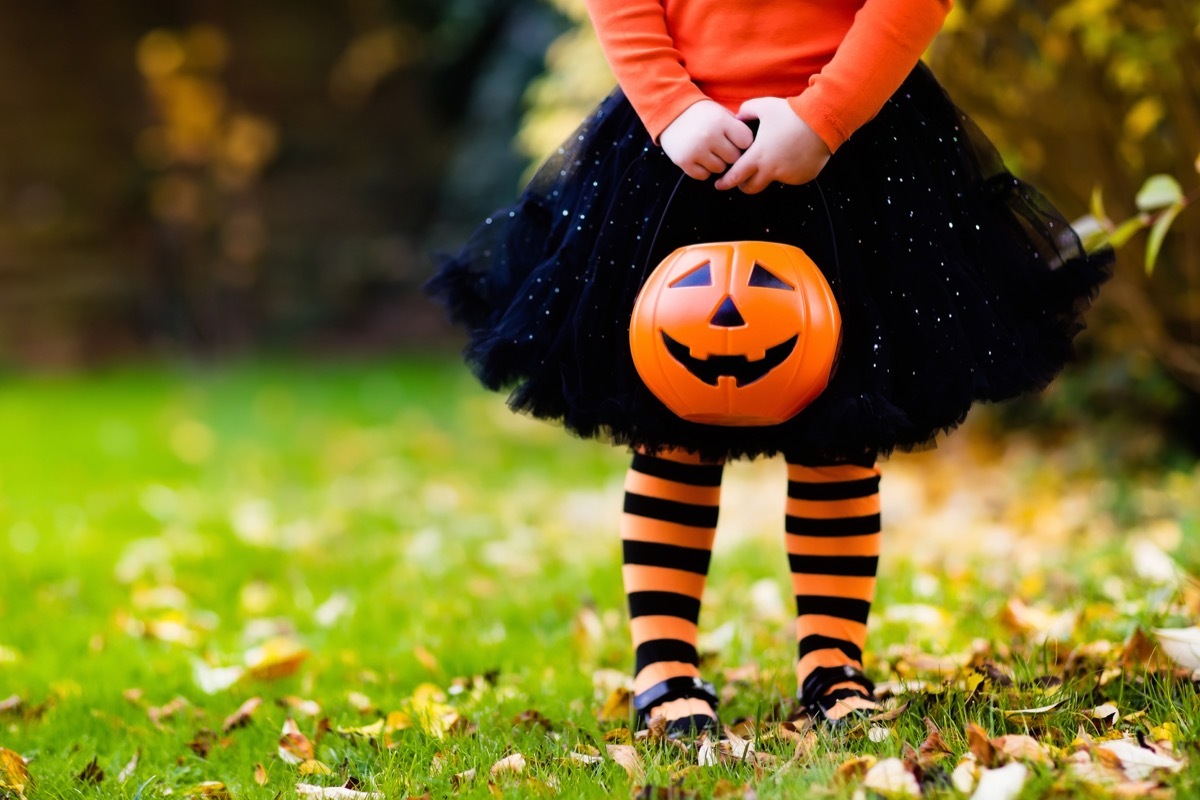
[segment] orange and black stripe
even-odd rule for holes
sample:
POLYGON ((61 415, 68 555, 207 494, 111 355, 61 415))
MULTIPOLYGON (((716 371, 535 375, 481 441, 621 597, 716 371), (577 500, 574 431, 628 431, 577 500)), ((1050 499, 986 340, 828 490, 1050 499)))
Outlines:
POLYGON ((636 661, 635 693, 641 693, 666 679, 698 676, 697 627, 718 516, 722 465, 703 461, 682 451, 669 451, 653 456, 641 453, 635 455, 626 479, 624 509, 621 522, 624 561, 623 576, 628 599, 636 661))
MULTIPOLYGON (((807 465, 789 462, 786 525, 788 554, 797 611, 796 630, 798 645, 797 677, 800 685, 818 668, 862 668, 862 649, 866 640, 868 618, 874 593, 881 541, 880 472, 874 464, 807 465)), ((862 694, 862 685, 847 681, 828 686, 828 695, 862 694)))

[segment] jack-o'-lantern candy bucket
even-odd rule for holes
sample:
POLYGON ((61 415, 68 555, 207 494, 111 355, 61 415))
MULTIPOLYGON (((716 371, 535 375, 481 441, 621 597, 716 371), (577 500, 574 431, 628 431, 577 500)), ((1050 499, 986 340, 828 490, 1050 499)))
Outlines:
POLYGON ((631 353, 637 371, 649 390, 675 414, 691 422, 730 426, 762 426, 783 423, 808 405, 828 385, 840 344, 841 321, 836 299, 822 273, 801 248, 757 240, 690 245, 674 251, 659 264, 642 287, 633 310, 630 328, 631 353))

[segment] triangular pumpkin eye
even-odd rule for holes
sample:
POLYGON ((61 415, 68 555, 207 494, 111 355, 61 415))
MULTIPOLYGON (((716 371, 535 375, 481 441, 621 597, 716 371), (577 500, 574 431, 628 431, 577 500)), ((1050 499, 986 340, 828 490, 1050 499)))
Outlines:
POLYGON ((752 271, 748 284, 749 286, 787 290, 788 291, 794 291, 794 287, 778 277, 756 262, 752 271))
POLYGON ((710 263, 706 262, 698 268, 678 279, 670 284, 670 288, 675 288, 708 286, 712 286, 712 280, 710 263))

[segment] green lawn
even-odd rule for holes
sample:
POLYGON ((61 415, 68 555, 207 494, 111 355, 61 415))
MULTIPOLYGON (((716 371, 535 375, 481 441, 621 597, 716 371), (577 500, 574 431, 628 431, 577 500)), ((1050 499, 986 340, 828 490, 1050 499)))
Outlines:
MULTIPOLYGON (((507 413, 501 398, 480 391, 453 357, 355 363, 247 363, 212 369, 147 368, 76 377, 8 378, 0 387, 0 745, 28 761, 27 797, 294 797, 298 781, 405 797, 631 796, 658 797, 794 797, 803 788, 849 798, 860 784, 852 757, 885 760, 927 740, 926 717, 939 727, 949 755, 923 758, 925 796, 960 796, 947 777, 969 747, 968 722, 990 735, 1031 733, 1047 751, 994 758, 1029 765, 1021 797, 1103 795, 1092 772, 1122 768, 1098 742, 1122 732, 1171 745, 1183 769, 1150 768, 1143 795, 1200 792, 1200 700, 1190 677, 1167 668, 1146 676, 1147 654, 1128 642, 1135 631, 1200 623, 1200 589, 1153 570, 1167 555, 1196 572, 1200 474, 1183 468, 1132 477, 1112 470, 1086 440, 1046 453, 1028 443, 1002 448, 967 430, 957 446, 885 465, 885 526, 892 519, 868 666, 879 680, 912 679, 897 718, 809 739, 778 726, 794 688, 782 541, 782 473, 779 464, 733 465, 702 626, 708 673, 728 695, 722 718, 754 721, 757 754, 700 767, 696 750, 650 742, 634 744, 642 773, 634 780, 617 761, 581 758, 623 743, 627 721, 597 719, 617 674, 630 670, 616 531, 626 454, 507 413), (307 767, 280 756, 280 735, 289 717, 314 748, 307 767), (264 700, 243 725, 223 731, 225 719, 251 697, 264 700), (524 770, 488 775, 493 764, 519 752, 524 770), (1091 713, 1106 701, 1118 707, 1115 728, 1091 713), (1058 703, 1040 714, 1004 713, 1058 703)), ((0 758, 0 797, 14 795, 24 768, 0 758)))

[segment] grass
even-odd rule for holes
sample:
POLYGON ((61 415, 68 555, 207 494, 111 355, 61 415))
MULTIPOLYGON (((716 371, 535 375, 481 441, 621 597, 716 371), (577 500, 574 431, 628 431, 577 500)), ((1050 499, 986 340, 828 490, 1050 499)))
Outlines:
MULTIPOLYGON (((294 797, 297 781, 339 786, 348 778, 389 797, 627 796, 639 786, 678 787, 677 796, 790 797, 807 790, 848 798, 859 784, 834 777, 851 756, 894 757, 927 739, 926 716, 939 726, 952 755, 941 765, 947 773, 968 749, 967 722, 995 735, 1026 732, 1067 751, 1079 731, 1103 738, 1110 730, 1089 712, 1109 700, 1129 717, 1117 730, 1147 733, 1173 722, 1175 746, 1189 761, 1179 774, 1155 773, 1160 789, 1190 796, 1200 780, 1196 746, 1200 704, 1192 682, 1128 670, 1101 678, 1136 627, 1195 624, 1198 602, 1184 589, 1142 576, 1130 557, 1129 541, 1156 541, 1186 565, 1195 565, 1199 477, 1188 471, 1134 478, 1105 472, 1086 441, 1056 454, 1018 448, 978 454, 980 435, 939 454, 896 460, 884 470, 895 499, 870 647, 874 675, 928 680, 883 734, 825 732, 792 767, 796 743, 765 723, 756 746, 777 761, 692 768, 697 756, 665 745, 638 744, 644 777, 634 782, 613 759, 584 765, 571 752, 602 752, 628 721, 598 721, 608 691, 596 689, 596 676, 631 668, 615 531, 626 454, 507 413, 500 398, 481 392, 451 357, 354 363, 249 363, 202 370, 150 367, 86 376, 9 378, 0 395, 0 698, 17 697, 16 708, 0 713, 0 746, 29 760, 30 798, 222 796, 212 781, 236 798, 294 797), (315 745, 313 756, 333 774, 306 775, 278 755, 280 732, 289 717, 315 745), (1039 623, 1004 613, 1015 596, 1044 614, 1074 612, 1078 617, 1061 644, 1041 645, 1039 623), (940 679, 927 671, 929 656, 954 656, 958 665, 992 660, 1017 681, 973 683, 967 668, 940 679), (210 694, 199 685, 216 668, 251 665, 259 672, 210 694), (413 723, 381 737, 337 731, 368 726, 393 712, 407 712, 413 723), (264 700, 245 726, 223 732, 224 718, 253 696, 264 700), (528 764, 520 775, 487 775, 493 763, 517 752, 528 764), (458 714, 470 731, 440 736, 432 716, 458 714), (150 712, 178 698, 186 701, 155 723, 150 712), (1045 675, 1066 681, 1049 692, 1033 687, 1045 675), (316 701, 318 714, 287 703, 288 697, 316 701), (1055 702, 1047 714, 1004 714, 1055 702), (253 650, 264 643, 283 652, 263 660, 253 650), (82 777, 93 758, 105 777, 82 777)), ((778 464, 731 466, 722 526, 702 622, 707 673, 730 692, 723 719, 766 718, 793 694, 778 464), (754 668, 748 681, 733 681, 733 668, 754 668)), ((1086 789, 1056 755, 1052 766, 1034 765, 1021 796, 1070 796, 1086 789)), ((927 796, 959 796, 930 777, 927 796)))

